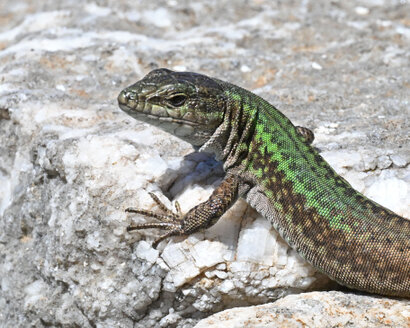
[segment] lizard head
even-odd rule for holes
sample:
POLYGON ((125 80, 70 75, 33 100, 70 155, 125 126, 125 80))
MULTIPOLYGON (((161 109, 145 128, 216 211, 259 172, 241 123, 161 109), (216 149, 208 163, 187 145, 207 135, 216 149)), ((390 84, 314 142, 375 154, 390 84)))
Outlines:
POLYGON ((143 121, 158 127, 196 146, 201 146, 210 138, 218 126, 223 122, 225 109, 225 97, 222 87, 213 79, 201 74, 186 72, 176 72, 166 69, 157 69, 152 71, 141 80, 121 91, 118 97, 118 102, 121 109, 138 120, 143 121))

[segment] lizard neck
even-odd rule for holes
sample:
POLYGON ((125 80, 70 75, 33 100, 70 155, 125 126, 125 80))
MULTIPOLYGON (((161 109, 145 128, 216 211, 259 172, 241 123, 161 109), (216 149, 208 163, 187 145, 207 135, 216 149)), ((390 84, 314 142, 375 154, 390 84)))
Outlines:
POLYGON ((217 128, 212 136, 200 149, 201 151, 214 153, 217 160, 223 161, 225 171, 231 170, 237 167, 241 166, 243 160, 248 157, 249 147, 254 134, 258 118, 258 108, 255 104, 255 95, 251 94, 245 90, 225 83, 226 106, 224 115, 224 119, 221 125, 217 128))

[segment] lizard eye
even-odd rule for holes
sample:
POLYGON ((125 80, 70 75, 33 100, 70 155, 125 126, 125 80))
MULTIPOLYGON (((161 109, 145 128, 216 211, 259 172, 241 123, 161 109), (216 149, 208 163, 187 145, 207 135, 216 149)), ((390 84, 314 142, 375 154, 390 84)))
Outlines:
POLYGON ((183 105, 185 102, 187 98, 185 95, 179 94, 178 95, 172 96, 173 97, 167 99, 168 103, 175 107, 179 107, 183 105))

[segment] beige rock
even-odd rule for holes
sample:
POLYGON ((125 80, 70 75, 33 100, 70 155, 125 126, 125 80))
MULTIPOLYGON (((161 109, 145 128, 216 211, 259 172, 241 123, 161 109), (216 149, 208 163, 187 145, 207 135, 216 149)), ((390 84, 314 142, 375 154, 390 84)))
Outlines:
POLYGON ((241 308, 234 308, 217 313, 199 322, 194 328, 238 328, 299 327, 353 327, 358 328, 363 327, 410 327, 410 301, 343 293, 339 292, 313 292, 297 295, 290 295, 275 302, 263 305, 241 308))

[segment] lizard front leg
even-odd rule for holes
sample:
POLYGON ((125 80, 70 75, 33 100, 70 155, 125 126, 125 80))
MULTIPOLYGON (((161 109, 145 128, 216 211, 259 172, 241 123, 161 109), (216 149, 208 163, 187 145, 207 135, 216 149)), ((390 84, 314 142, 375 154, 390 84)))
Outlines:
POLYGON ((238 179, 236 175, 228 174, 219 186, 213 192, 208 200, 194 207, 184 215, 181 213, 178 202, 176 205, 177 214, 168 209, 155 195, 150 193, 150 195, 166 215, 159 214, 149 211, 133 208, 128 208, 124 211, 141 214, 158 219, 161 222, 155 223, 148 223, 128 226, 127 231, 155 228, 170 230, 162 235, 154 241, 153 246, 155 249, 159 243, 166 238, 177 235, 189 235, 202 229, 206 229, 216 223, 221 216, 231 207, 238 197, 238 179))

